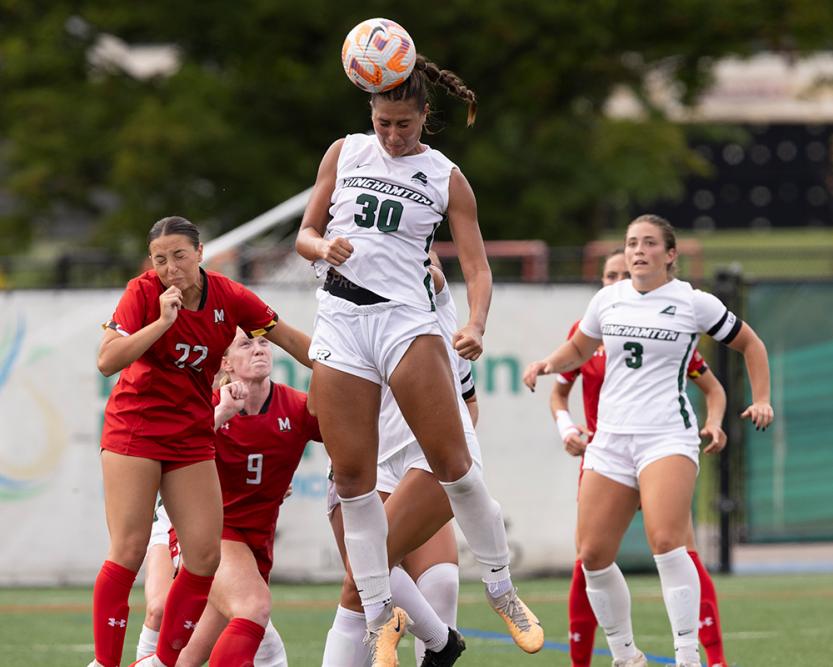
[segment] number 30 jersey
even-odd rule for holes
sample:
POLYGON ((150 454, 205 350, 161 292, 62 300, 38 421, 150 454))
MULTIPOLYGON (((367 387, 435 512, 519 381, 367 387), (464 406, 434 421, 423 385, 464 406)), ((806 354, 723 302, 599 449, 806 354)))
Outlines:
MULTIPOLYGON (((384 151, 375 135, 352 134, 345 137, 338 160, 336 182, 329 211, 331 218, 325 233, 325 238, 345 237, 354 247, 353 255, 337 268, 338 272, 354 283, 392 301, 431 311, 435 310, 428 255, 436 229, 446 217, 450 174, 455 165, 439 152, 430 148, 420 154, 393 158, 384 151)), ((315 265, 320 276, 329 266, 320 259, 315 265)))
POLYGON ((602 339, 607 357, 604 381, 601 390, 598 419, 598 430, 626 434, 664 432, 697 427, 696 417, 685 392, 688 365, 703 331, 726 345, 734 339, 741 327, 741 321, 713 295, 692 288, 689 283, 674 279, 664 285, 645 294, 639 293, 628 279, 601 289, 591 301, 579 325, 582 332, 593 338, 602 339))

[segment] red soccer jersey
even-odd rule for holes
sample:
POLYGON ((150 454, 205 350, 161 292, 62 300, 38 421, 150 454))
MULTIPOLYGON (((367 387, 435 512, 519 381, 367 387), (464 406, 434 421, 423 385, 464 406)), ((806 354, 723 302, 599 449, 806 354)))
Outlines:
MULTIPOLYGON (((273 537, 280 506, 308 440, 322 441, 316 418, 308 412, 306 394, 283 385, 272 383, 271 394, 258 415, 238 414, 231 418, 217 431, 216 460, 223 496, 225 526, 242 530, 271 531, 273 537)), ((213 404, 219 403, 219 390, 214 392, 213 404)))
MULTIPOLYGON (((124 454, 166 461, 191 461, 212 459, 215 436, 213 427, 212 384, 223 354, 232 341, 238 325, 251 335, 261 335, 275 325, 277 317, 274 312, 247 288, 215 272, 201 270, 203 279, 202 299, 196 311, 181 309, 173 325, 139 358, 123 369, 107 403, 102 438, 102 448, 124 454)), ((160 314, 159 296, 166 290, 154 271, 148 271, 129 282, 108 326, 124 335, 129 335, 158 319, 160 314)))
MULTIPOLYGON (((573 384, 580 374, 582 378, 582 390, 586 424, 587 428, 591 432, 590 441, 596 432, 599 400, 605 373, 606 356, 604 348, 600 345, 589 360, 578 369, 560 374, 562 378, 573 384)), ((698 377, 707 371, 708 367, 704 359, 696 348, 688 365, 687 373, 689 378, 694 378, 698 377)), ((568 334, 568 339, 572 337, 577 329, 579 322, 575 322, 568 334)))

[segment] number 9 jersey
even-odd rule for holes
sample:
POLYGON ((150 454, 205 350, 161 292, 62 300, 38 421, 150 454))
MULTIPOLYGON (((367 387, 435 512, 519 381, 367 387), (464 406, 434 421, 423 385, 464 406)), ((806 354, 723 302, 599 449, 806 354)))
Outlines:
POLYGON ((675 279, 643 295, 635 289, 630 280, 623 280, 601 289, 591 301, 579 327, 584 334, 603 341, 607 358, 598 411, 598 430, 618 434, 659 433, 697 428, 696 417, 685 392, 687 369, 701 332, 707 333, 718 341, 728 345, 735 337, 743 323, 714 296, 693 288, 689 283, 675 279))
MULTIPOLYGON (((335 187, 329 211, 331 218, 325 233, 325 240, 343 236, 353 245, 354 251, 350 258, 335 270, 354 283, 392 301, 431 311, 435 310, 428 255, 437 228, 445 218, 448 206, 450 173, 456 166, 440 152, 430 148, 419 154, 392 158, 384 151, 375 135, 352 134, 344 139, 338 161, 335 187)), ((321 259, 315 263, 317 275, 325 273, 329 265, 321 259)))
MULTIPOLYGON (((214 423, 212 402, 212 384, 224 353, 234 337, 238 326, 251 336, 262 335, 276 324, 277 317, 273 310, 245 287, 219 274, 201 270, 203 286, 201 302, 196 310, 180 309, 176 320, 161 337, 136 360, 123 369, 107 403, 101 442, 102 448, 122 454, 164 461, 193 462, 212 459, 214 454, 214 423)), ((149 271, 129 282, 110 321, 104 325, 124 336, 131 335, 160 317, 159 297, 165 289, 155 272, 149 271)))

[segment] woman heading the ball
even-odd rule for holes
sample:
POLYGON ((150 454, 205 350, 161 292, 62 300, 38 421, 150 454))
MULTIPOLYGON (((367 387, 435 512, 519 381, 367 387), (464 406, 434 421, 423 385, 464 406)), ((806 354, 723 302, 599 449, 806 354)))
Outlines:
POLYGON ((392 605, 386 548, 387 522, 382 502, 375 490, 381 384, 387 383, 449 499, 453 512, 479 564, 490 604, 506 622, 516 643, 528 653, 541 650, 544 633, 536 618, 518 597, 509 576, 509 550, 500 506, 488 493, 480 468, 469 455, 457 402, 457 391, 436 315, 428 252, 437 226, 448 217, 466 283, 470 310, 468 322, 453 336, 456 353, 473 361, 481 355, 492 281, 477 218, 475 195, 459 168, 438 151, 420 141, 429 111, 428 90, 436 85, 469 104, 469 124, 475 119, 476 97, 457 76, 417 55, 414 70, 403 83, 386 92, 370 94, 373 135, 352 134, 333 143, 323 157, 295 247, 327 279, 317 294, 319 305, 310 353, 313 364, 311 392, 330 459, 343 516, 346 548, 365 611, 374 666, 397 665, 396 647, 407 625, 407 614, 392 605))
MULTIPOLYGON (((394 604, 404 609, 413 621, 410 631, 415 637, 416 664, 422 667, 447 667, 454 664, 465 648, 464 640, 456 630, 459 580, 457 544, 451 520, 452 512, 447 496, 434 475, 419 444, 403 418, 389 387, 384 385, 382 391, 379 427, 379 452, 377 472, 377 489, 383 501, 389 527, 387 540, 388 562, 391 567, 391 590, 394 604)), ((344 546, 342 516, 333 482, 328 480, 328 516, 347 572, 343 584, 341 598, 332 627, 328 633, 322 667, 364 667, 369 651, 362 643, 366 627, 366 621, 344 546)), ((451 365, 457 375, 458 405, 471 457, 478 462, 483 461, 474 428, 479 413, 470 361, 459 356, 450 345, 458 326, 457 310, 436 254, 430 251, 432 275, 436 297, 437 313, 451 365)))
POLYGON ((588 599, 606 635, 615 667, 647 667, 647 659, 635 646, 630 616, 630 596, 624 577, 614 561, 623 536, 641 502, 647 538, 656 563, 674 641, 676 665, 683 667, 699 667, 698 638, 700 587, 697 569, 686 548, 692 498, 699 466, 700 437, 695 416, 685 392, 685 370, 702 332, 744 355, 752 393, 752 403, 740 416, 751 420, 757 428, 766 428, 774 418, 770 402, 769 367, 765 346, 753 329, 730 312, 717 298, 673 277, 677 249, 673 228, 663 217, 643 214, 629 225, 625 239, 625 259, 631 278, 603 288, 592 299, 573 337, 544 359, 530 364, 524 374, 525 385, 534 390, 538 375, 565 372, 582 366, 603 341, 607 362, 600 397, 597 432, 585 450, 584 471, 580 487, 577 534, 588 599))

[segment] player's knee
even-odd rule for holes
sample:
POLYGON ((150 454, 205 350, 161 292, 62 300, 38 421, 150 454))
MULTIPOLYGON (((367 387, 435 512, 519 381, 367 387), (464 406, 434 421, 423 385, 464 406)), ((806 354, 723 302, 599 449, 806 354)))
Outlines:
POLYGON ((220 548, 219 543, 215 544, 202 544, 194 545, 189 549, 182 548, 183 560, 187 568, 191 573, 202 576, 213 576, 219 566, 220 560, 220 548))
POLYGON ((439 480, 446 482, 453 482, 459 480, 468 473, 473 463, 470 455, 466 447, 460 448, 448 448, 427 458, 432 470, 439 480))
POLYGON ((609 566, 614 561, 616 550, 605 543, 586 540, 580 547, 579 556, 580 559, 587 570, 599 570, 609 566))
POLYGON ((270 620, 272 603, 271 595, 267 587, 263 588, 265 589, 254 594, 249 594, 231 605, 232 616, 236 617, 245 618, 253 622, 265 627, 270 620))
POLYGON ((648 540, 653 554, 663 554, 685 545, 685 533, 678 530, 668 529, 659 529, 648 532, 648 540))
POLYGON ((369 472, 356 468, 350 467, 338 473, 336 484, 336 492, 341 499, 349 499, 364 495, 375 489, 375 468, 369 472))
POLYGON ((156 630, 160 628, 163 615, 166 598, 162 596, 157 596, 146 599, 146 608, 145 625, 149 628, 156 630))
POLYGON ((146 554, 147 548, 147 537, 143 535, 139 536, 129 536, 119 539, 113 540, 111 544, 108 559, 126 568, 137 572, 141 566, 146 554))

